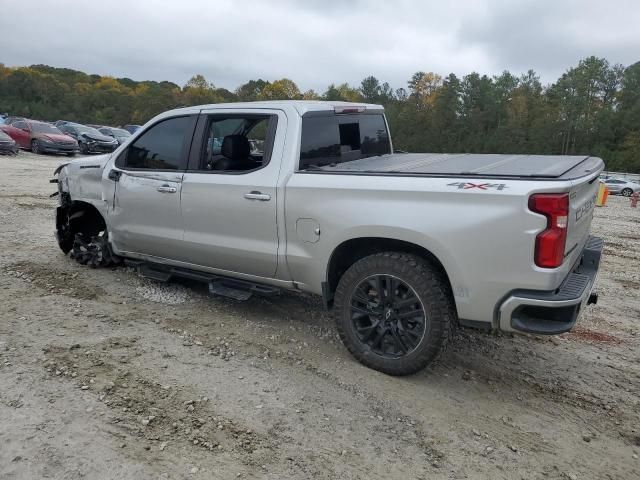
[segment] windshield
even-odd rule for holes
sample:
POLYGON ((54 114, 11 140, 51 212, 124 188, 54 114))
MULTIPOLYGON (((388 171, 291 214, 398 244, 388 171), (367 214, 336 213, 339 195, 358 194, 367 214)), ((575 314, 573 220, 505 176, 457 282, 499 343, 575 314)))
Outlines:
POLYGON ((112 133, 116 136, 122 137, 126 137, 131 136, 131 133, 125 130, 121 129, 120 129, 115 128, 111 129, 112 133))
POLYGON ((63 134, 60 130, 53 126, 49 124, 43 123, 33 123, 31 126, 33 132, 40 133, 59 134, 63 134))

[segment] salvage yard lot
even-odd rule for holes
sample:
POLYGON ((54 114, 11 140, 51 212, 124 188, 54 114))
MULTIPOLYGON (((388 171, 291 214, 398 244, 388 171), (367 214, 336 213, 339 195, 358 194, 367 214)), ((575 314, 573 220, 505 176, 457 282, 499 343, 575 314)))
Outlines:
POLYGON ((66 159, 21 153, 18 157, 0 157, 0 428, 0 478, 110 479, 281 478, 623 479, 640 478, 640 209, 630 209, 628 199, 609 197, 608 207, 596 209, 593 232, 606 240, 598 284, 599 304, 590 307, 573 333, 551 338, 489 334, 472 330, 459 330, 451 348, 432 366, 412 377, 394 378, 370 370, 353 360, 338 340, 331 320, 314 297, 289 294, 270 300, 256 298, 244 303, 209 297, 203 285, 187 283, 165 285, 142 279, 126 268, 93 270, 76 264, 59 251, 52 236, 55 186, 47 183, 55 167, 66 159))

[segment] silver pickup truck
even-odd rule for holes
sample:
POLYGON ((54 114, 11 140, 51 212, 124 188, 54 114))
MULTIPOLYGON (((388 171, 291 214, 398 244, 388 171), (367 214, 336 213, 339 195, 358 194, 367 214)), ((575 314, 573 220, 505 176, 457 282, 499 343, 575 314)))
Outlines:
POLYGON ((529 333, 554 334, 570 331, 586 304, 598 301, 593 290, 603 243, 589 234, 602 159, 585 156, 493 155, 394 153, 382 106, 307 100, 207 105, 173 110, 155 117, 111 154, 74 160, 56 171, 60 202, 56 217, 56 234, 61 250, 82 263, 97 266, 126 261, 143 275, 162 281, 181 276, 208 282, 211 293, 242 300, 254 295, 275 295, 285 289, 321 295, 334 316, 341 339, 352 354, 365 365, 392 375, 410 374, 423 368, 439 354, 457 324, 529 333))

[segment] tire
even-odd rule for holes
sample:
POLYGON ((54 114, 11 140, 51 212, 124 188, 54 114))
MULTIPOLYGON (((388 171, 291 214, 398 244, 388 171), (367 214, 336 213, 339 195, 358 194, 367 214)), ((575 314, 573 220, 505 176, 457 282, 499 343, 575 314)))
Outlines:
POLYGON ((40 152, 39 144, 37 140, 35 140, 35 139, 31 141, 31 152, 35 154, 39 154, 40 152))
POLYGON ((633 190, 630 188, 624 188, 621 192, 622 195, 626 197, 630 197, 633 193, 633 190))
POLYGON ((69 157, 74 157, 76 154, 76 152, 70 152, 65 154, 69 157))
POLYGON ((82 233, 76 234, 74 240, 70 255, 74 259, 80 264, 87 265, 93 268, 114 266, 121 263, 121 258, 117 256, 112 252, 108 239, 107 232, 103 231, 87 240, 82 233))
POLYGON ((397 376, 413 374, 423 369, 434 360, 446 345, 456 324, 456 311, 448 283, 434 266, 421 257, 397 252, 385 252, 365 257, 353 264, 342 276, 335 293, 333 313, 340 338, 351 354, 364 365, 387 374, 397 376))
POLYGON ((84 142, 79 142, 79 150, 81 154, 85 155, 89 153, 89 152, 88 148, 84 142))

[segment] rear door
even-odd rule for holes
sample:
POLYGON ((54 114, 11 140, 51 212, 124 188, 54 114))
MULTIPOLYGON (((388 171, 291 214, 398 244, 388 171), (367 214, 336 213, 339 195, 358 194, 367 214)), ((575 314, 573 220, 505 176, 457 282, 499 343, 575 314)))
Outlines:
POLYGON ((119 251, 177 260, 181 258, 183 231, 180 204, 183 177, 187 162, 196 116, 181 116, 162 120, 151 126, 120 154, 116 160, 114 168, 108 174, 108 178, 116 183, 114 198, 108 213, 111 239, 119 251))
POLYGON ((264 277, 274 277, 277 267, 278 234, 277 229, 277 183, 282 159, 287 121, 283 111, 263 109, 237 109, 203 111, 198 122, 188 170, 184 176, 182 184, 182 208, 185 248, 190 263, 225 271, 264 277))

